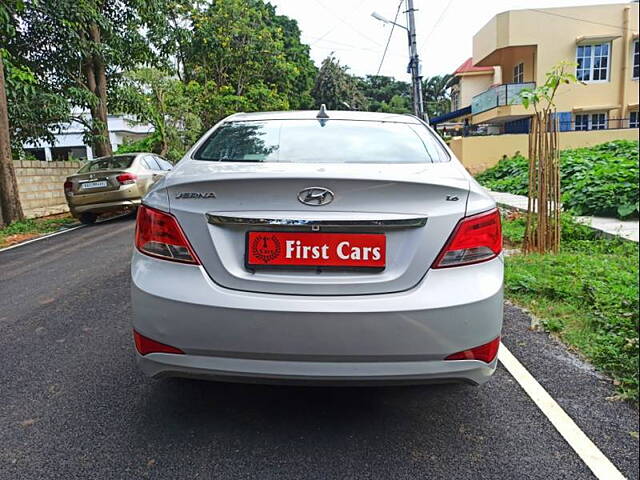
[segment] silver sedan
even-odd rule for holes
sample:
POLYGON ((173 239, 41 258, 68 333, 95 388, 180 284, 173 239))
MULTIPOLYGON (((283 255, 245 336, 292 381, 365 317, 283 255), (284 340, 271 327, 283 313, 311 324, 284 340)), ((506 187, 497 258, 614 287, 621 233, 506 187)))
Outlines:
POLYGON ((138 212, 132 271, 133 329, 138 362, 143 371, 152 377, 177 376, 252 382, 355 384, 461 381, 480 385, 489 379, 496 367, 502 321, 503 271, 501 223, 495 203, 472 178, 447 147, 424 122, 412 116, 323 110, 316 112, 243 113, 230 116, 209 130, 166 177, 154 184, 138 212))

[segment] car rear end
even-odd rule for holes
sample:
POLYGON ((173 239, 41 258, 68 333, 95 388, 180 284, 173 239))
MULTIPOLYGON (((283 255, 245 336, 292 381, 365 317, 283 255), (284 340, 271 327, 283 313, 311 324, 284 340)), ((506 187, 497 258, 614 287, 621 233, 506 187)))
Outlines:
POLYGON ((111 157, 106 157, 90 162, 76 174, 68 177, 64 184, 65 195, 72 215, 77 218, 83 218, 83 214, 97 215, 103 212, 121 209, 134 208, 140 205, 142 196, 146 191, 145 187, 147 179, 136 172, 135 155, 122 155, 111 157))
POLYGON ((502 319, 502 277, 500 218, 494 204, 427 127, 412 117, 333 112, 330 120, 271 114, 235 116, 206 135, 167 178, 152 189, 139 213, 132 267, 132 293, 137 357, 143 370, 151 376, 189 376, 242 381, 336 383, 413 383, 448 381, 485 382, 494 371, 502 319))

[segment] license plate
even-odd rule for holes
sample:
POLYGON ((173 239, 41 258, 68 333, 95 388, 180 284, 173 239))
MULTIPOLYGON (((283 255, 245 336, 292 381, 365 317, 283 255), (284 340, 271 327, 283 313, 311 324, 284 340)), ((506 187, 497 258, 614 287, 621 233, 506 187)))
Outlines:
POLYGON ((89 182, 83 183, 81 185, 81 189, 85 189, 102 188, 107 187, 108 183, 107 181, 97 181, 93 182, 89 182))
POLYGON ((246 252, 246 263, 248 267, 285 267, 289 266, 312 267, 384 268, 386 260, 386 236, 382 234, 311 233, 289 232, 262 232, 255 231, 247 233, 246 252))

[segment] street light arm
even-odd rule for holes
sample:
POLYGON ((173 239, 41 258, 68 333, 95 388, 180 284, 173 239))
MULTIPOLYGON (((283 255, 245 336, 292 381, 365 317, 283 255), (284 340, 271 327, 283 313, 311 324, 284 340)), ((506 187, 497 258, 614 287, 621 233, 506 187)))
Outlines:
POLYGON ((405 26, 397 23, 388 19, 380 14, 376 12, 372 12, 371 15, 374 18, 386 24, 391 24, 403 29, 407 31, 409 31, 409 29, 405 26))

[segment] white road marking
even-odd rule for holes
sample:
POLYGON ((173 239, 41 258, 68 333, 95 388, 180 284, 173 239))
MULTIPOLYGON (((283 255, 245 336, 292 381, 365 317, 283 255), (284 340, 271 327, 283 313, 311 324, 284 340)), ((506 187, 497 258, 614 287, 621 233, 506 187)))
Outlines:
POLYGON ((508 349, 501 343, 498 355, 498 359, 553 425, 565 440, 584 462, 599 480, 625 480, 624 476, 575 423, 569 416, 508 349))
POLYGON ((7 247, 0 249, 0 253, 9 250, 19 247, 41 240, 55 236, 73 231, 77 229, 85 227, 87 225, 78 225, 78 226, 70 228, 39 237, 29 240, 7 247))

